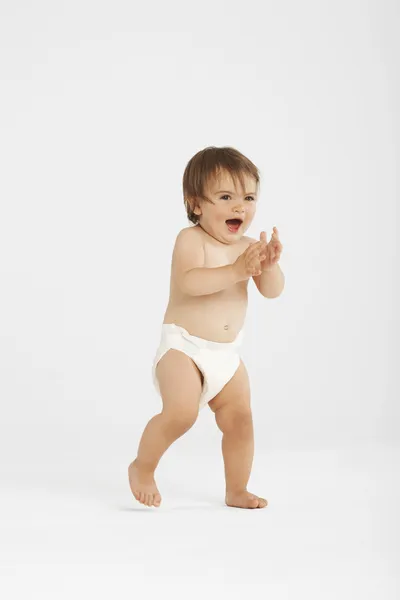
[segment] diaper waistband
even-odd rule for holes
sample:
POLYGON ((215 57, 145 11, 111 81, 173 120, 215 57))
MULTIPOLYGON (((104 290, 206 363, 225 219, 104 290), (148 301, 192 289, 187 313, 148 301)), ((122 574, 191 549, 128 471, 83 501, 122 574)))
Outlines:
POLYGON ((241 330, 235 339, 231 342, 218 342, 198 337, 190 334, 187 330, 180 326, 173 323, 162 324, 162 332, 172 334, 170 333, 175 333, 179 334, 186 339, 194 343, 197 347, 210 349, 227 350, 236 348, 240 346, 242 342, 243 338, 243 330, 241 330))

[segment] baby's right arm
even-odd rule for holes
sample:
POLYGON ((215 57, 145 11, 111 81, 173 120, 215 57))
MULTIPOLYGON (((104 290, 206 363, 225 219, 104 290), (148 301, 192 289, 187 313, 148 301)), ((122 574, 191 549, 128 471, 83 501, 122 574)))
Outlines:
POLYGON ((259 274, 259 265, 260 243, 251 244, 238 258, 234 263, 219 267, 204 267, 205 258, 203 238, 200 233, 192 228, 182 230, 178 235, 174 248, 172 266, 174 278, 181 290, 186 294, 195 296, 216 293, 241 281, 248 279, 252 276, 259 274))

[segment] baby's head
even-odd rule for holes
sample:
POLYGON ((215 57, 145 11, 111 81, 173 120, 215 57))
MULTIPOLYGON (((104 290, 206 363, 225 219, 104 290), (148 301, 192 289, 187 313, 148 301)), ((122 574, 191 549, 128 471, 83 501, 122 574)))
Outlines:
POLYGON ((240 239, 251 224, 255 214, 260 181, 260 176, 257 167, 246 157, 234 148, 228 147, 215 147, 211 146, 200 151, 190 159, 185 169, 183 177, 183 196, 188 218, 193 224, 198 225, 214 238, 226 244, 234 243, 240 239))

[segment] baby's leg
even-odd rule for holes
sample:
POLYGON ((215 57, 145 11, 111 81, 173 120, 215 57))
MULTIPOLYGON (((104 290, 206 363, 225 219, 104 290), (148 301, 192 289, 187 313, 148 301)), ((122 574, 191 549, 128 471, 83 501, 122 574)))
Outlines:
POLYGON ((161 497, 154 481, 154 472, 162 456, 171 444, 191 428, 198 416, 200 395, 202 388, 202 380, 200 372, 192 360, 182 352, 172 349, 162 357, 157 366, 156 372, 163 404, 162 412, 151 419, 144 430, 139 446, 137 457, 130 465, 128 471, 131 490, 138 501, 149 506, 160 506, 161 497))
POLYGON ((226 490, 226 505, 244 508, 264 508, 267 504, 266 500, 247 492, 247 484, 250 476, 254 452, 254 441, 252 417, 250 403, 250 387, 246 368, 242 361, 235 374, 222 390, 208 405, 215 414, 216 422, 223 434, 222 447, 225 468, 226 490))

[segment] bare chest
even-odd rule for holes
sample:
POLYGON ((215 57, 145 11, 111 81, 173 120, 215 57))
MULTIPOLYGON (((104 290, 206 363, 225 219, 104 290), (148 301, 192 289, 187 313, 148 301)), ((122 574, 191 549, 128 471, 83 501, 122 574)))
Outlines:
POLYGON ((249 244, 248 242, 241 241, 236 244, 228 246, 208 244, 206 243, 204 248, 205 262, 205 267, 211 268, 223 266, 234 263, 241 254, 245 251, 249 244))

